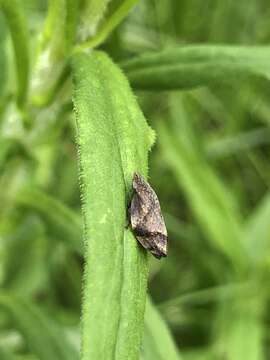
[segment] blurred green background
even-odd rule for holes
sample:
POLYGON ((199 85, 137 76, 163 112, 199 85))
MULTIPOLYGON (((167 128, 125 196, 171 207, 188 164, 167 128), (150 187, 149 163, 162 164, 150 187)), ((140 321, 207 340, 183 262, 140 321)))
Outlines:
MULTIPOLYGON (((238 81, 237 77, 227 82, 184 91, 137 91, 136 96, 151 127, 156 131, 157 141, 150 154, 149 181, 158 194, 169 232, 169 255, 162 261, 151 259, 149 290, 154 302, 169 326, 183 359, 251 359, 270 359, 269 337, 270 261, 270 171, 269 152, 270 130, 269 81, 259 77, 238 81)), ((0 302, 11 309, 7 296, 19 295, 24 299, 29 299, 41 308, 44 318, 52 319, 65 329, 68 341, 79 348, 79 327, 83 262, 78 241, 82 237, 76 148, 75 143, 76 131, 72 110, 69 79, 55 100, 42 103, 53 78, 57 75, 59 54, 49 60, 45 57, 40 60, 40 73, 33 75, 31 82, 34 105, 26 112, 17 111, 14 101, 15 72, 11 41, 2 14, 0 20, 0 273, 0 302)), ((134 56, 145 52, 161 50, 172 46, 194 44, 267 45, 270 39, 269 2, 262 0, 180 0, 141 0, 101 47, 120 65, 134 56)), ((23 317, 28 313, 14 304, 12 312, 16 313, 13 322, 4 311, 0 313, 0 351, 17 354, 16 358, 35 359, 24 340, 23 317)), ((34 51, 42 28, 47 6, 45 1, 26 0, 24 4, 31 38, 30 51, 34 51)), ((58 42, 54 44, 55 48, 60 49, 58 42)), ((87 13, 82 20, 87 21, 87 13)))

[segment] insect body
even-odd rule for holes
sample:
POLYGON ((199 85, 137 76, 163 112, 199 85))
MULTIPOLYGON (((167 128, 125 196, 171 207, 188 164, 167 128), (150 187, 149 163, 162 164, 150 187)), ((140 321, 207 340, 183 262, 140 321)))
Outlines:
POLYGON ((151 252, 155 257, 159 259, 167 256, 167 232, 163 217, 161 213, 161 210, 158 198, 156 194, 149 184, 137 173, 135 173, 133 179, 133 184, 134 194, 129 208, 131 226, 137 239, 143 247, 151 252))

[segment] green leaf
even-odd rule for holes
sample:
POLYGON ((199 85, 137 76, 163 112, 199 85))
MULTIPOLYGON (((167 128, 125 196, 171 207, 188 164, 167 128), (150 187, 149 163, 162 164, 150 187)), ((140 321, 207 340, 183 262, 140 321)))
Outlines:
POLYGON ((183 355, 183 359, 186 360, 216 360, 216 358, 210 351, 204 350, 190 350, 192 351, 185 352, 183 355))
POLYGON ((71 49, 73 44, 76 39, 77 26, 79 18, 79 0, 65 0, 66 4, 66 14, 65 29, 65 33, 66 37, 65 38, 66 44, 66 48, 67 54, 71 49))
POLYGON ((44 50, 48 46, 52 47, 50 50, 52 54, 55 53, 56 57, 70 50, 73 43, 75 39, 79 12, 79 0, 48 0, 48 9, 47 16, 45 20, 44 27, 41 37, 40 44, 40 50, 44 50))
POLYGON ((97 52, 88 56, 84 54, 76 54, 73 59, 74 85, 74 102, 78 131, 78 139, 80 162, 80 173, 85 232, 86 256, 82 326, 82 359, 137 359, 142 335, 148 268, 147 254, 138 244, 130 230, 126 228, 127 222, 127 207, 130 200, 132 179, 135 170, 146 177, 148 152, 154 140, 154 133, 148 126, 138 106, 127 81, 116 65, 103 53, 97 52))
POLYGON ((17 357, 10 352, 0 348, 0 356, 1 360, 17 360, 17 357))
POLYGON ((207 151, 210 157, 216 158, 220 158, 233 155, 234 154, 239 154, 242 150, 242 152, 247 151, 251 148, 266 144, 269 144, 270 140, 270 130, 266 127, 256 129, 241 133, 233 136, 216 139, 210 142, 207 147, 207 151))
POLYGON ((149 296, 147 299, 145 315, 145 323, 144 336, 142 350, 142 356, 144 360, 168 360, 166 359, 175 360, 180 360, 180 355, 170 333, 170 332, 165 322, 153 304, 149 296))
POLYGON ((26 215, 21 224, 20 222, 16 223, 16 229, 12 229, 8 234, 2 233, 1 236, 6 251, 5 262, 6 273, 4 285, 7 289, 11 290, 18 295, 30 298, 30 297, 44 290, 44 283, 46 284, 48 261, 48 254, 47 249, 49 245, 46 241, 42 221, 36 216, 28 216, 26 215))
POLYGON ((81 36, 83 40, 90 35, 96 34, 95 33, 97 28, 99 24, 99 23, 103 17, 108 5, 111 0, 86 0, 83 7, 82 11, 80 29, 79 31, 81 36))
POLYGON ((128 13, 131 9, 137 2, 139 0, 123 0, 123 1, 115 10, 110 16, 108 19, 106 19, 98 31, 96 35, 83 43, 79 45, 75 48, 75 52, 79 52, 85 49, 88 49, 96 47, 100 45, 106 40, 109 35, 120 23, 126 17, 128 13))
POLYGON ((63 12, 64 2, 64 0, 48 0, 48 4, 47 15, 45 19, 43 33, 42 31, 40 43, 42 49, 47 46, 47 45, 52 39, 55 33, 55 28, 58 27, 59 29, 59 20, 63 21, 63 17, 59 19, 59 15, 63 12))
POLYGON ((245 236, 246 244, 250 254, 251 258, 256 262, 262 264, 263 261, 268 259, 270 247, 270 225, 269 221, 270 217, 270 194, 266 194, 257 207, 250 216, 247 222, 245 230, 245 236))
POLYGON ((260 360, 264 359, 263 352, 263 327, 260 319, 250 315, 250 314, 245 312, 244 314, 237 314, 237 316, 233 318, 232 325, 228 332, 229 336, 228 343, 228 358, 233 359, 260 360))
MULTIPOLYGON (((7 31, 6 26, 4 22, 3 16, 0 12, 0 70, 1 68, 0 75, 0 100, 3 95, 6 89, 7 82, 8 64, 7 54, 6 43, 6 39, 7 31)), ((1 108, 1 100, 0 102, 0 110, 1 108)))
POLYGON ((201 305, 210 302, 216 302, 227 301, 233 298, 238 297, 245 297, 250 296, 253 290, 252 285, 254 284, 246 282, 248 283, 234 283, 207 288, 183 294, 175 298, 170 299, 160 304, 159 307, 166 312, 168 312, 173 308, 181 308, 184 304, 193 305, 201 305))
POLYGON ((223 83, 231 84, 236 81, 238 82, 252 75, 262 76, 269 79, 270 71, 269 63, 270 47, 247 47, 204 45, 193 45, 167 49, 154 53, 144 54, 124 63, 123 67, 131 83, 135 88, 153 90, 187 89, 207 85, 213 85, 223 83))
POLYGON ((0 8, 3 12, 7 22, 10 32, 12 40, 15 55, 15 59, 17 74, 17 102, 20 107, 22 107, 26 100, 28 91, 29 75, 29 45, 28 32, 26 20, 23 11, 22 2, 15 0, 8 1, 0 0, 0 8))
POLYGON ((218 309, 217 324, 218 328, 215 329, 214 334, 216 341, 214 349, 216 350, 216 354, 215 358, 220 358, 220 356, 224 356, 229 359, 237 359, 260 360, 264 359, 263 353, 264 351, 264 326, 261 321, 264 304, 264 300, 263 296, 253 296, 258 294, 262 295, 259 288, 255 287, 252 295, 242 299, 236 299, 230 302, 224 303, 218 309))
POLYGON ((40 360, 74 360, 79 359, 79 355, 68 341, 63 331, 54 321, 43 314, 40 309, 33 304, 25 301, 20 298, 2 292, 0 298, 0 308, 4 308, 7 313, 11 318, 15 328, 19 330, 23 336, 30 350, 37 355, 40 360))
POLYGON ((36 64, 32 78, 31 99, 32 104, 39 107, 44 107, 51 104, 60 90, 65 84, 67 79, 70 74, 69 61, 68 55, 69 55, 76 39, 79 16, 79 0, 52 0, 48 2, 48 9, 42 33, 39 40, 38 53, 36 64))
POLYGON ((158 128, 158 132, 163 154, 166 162, 173 173, 181 189, 183 190, 192 211, 210 243, 229 258, 232 262, 233 266, 240 267, 244 267, 247 260, 242 241, 242 233, 241 220, 237 206, 232 196, 227 188, 220 180, 214 170, 207 162, 203 155, 201 150, 196 143, 195 136, 191 124, 191 114, 189 114, 183 97, 180 94, 171 96, 171 118, 167 120, 167 124, 161 123, 158 128))
POLYGON ((16 198, 17 204, 34 210, 41 214, 45 218, 47 222, 51 224, 58 238, 68 243, 72 248, 78 252, 82 252, 81 229, 82 229, 80 216, 66 206, 58 200, 39 189, 31 187, 25 187, 18 193, 16 198))

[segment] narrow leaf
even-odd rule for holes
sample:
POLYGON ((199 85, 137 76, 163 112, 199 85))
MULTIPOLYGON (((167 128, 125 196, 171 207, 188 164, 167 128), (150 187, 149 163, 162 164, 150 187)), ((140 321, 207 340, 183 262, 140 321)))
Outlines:
POLYGON ((132 85, 136 88, 154 90, 184 89, 207 85, 221 84, 221 82, 230 84, 236 80, 238 82, 252 75, 262 76, 269 79, 270 71, 269 63, 270 47, 247 47, 225 46, 203 45, 192 45, 166 49, 160 52, 144 54, 124 63, 123 67, 132 85))
POLYGON ((80 160, 80 172, 85 231, 86 254, 85 258, 86 262, 84 292, 82 326, 82 359, 137 359, 142 335, 148 266, 147 254, 138 244, 130 230, 126 228, 127 222, 127 207, 130 200, 132 178, 135 171, 147 177, 147 156, 154 139, 153 131, 149 128, 137 104, 127 81, 121 72, 105 54, 97 52, 88 56, 84 54, 76 54, 73 59, 74 85, 74 101, 78 130, 78 140, 80 160))
POLYGON ((26 187, 21 190, 18 194, 16 198, 17 203, 22 206, 33 209, 42 215, 52 226, 55 231, 58 235, 60 240, 62 239, 68 243, 77 251, 80 252, 82 251, 82 247, 81 234, 82 229, 80 216, 66 206, 58 200, 52 197, 48 194, 36 188, 30 188, 26 187))
POLYGON ((154 359, 159 360, 180 360, 180 355, 170 333, 170 332, 165 322, 153 304, 149 296, 147 299, 145 315, 145 324, 144 337, 142 349, 142 355, 144 360, 150 360, 154 359))
POLYGON ((7 77, 8 69, 8 60, 7 55, 6 42, 7 28, 2 14, 0 12, 0 70, 1 68, 0 75, 0 100, 1 98, 0 104, 0 108, 1 110, 2 101, 1 97, 2 97, 4 93, 7 89, 7 81, 8 75, 7 77))
POLYGON ((25 102, 27 97, 29 77, 29 45, 28 32, 26 20, 24 16, 23 11, 22 2, 15 0, 6 1, 2 0, 0 2, 0 8, 3 12, 7 22, 10 32, 12 40, 15 55, 15 59, 17 74, 17 103, 21 108, 25 102))
POLYGON ((98 31, 96 35, 83 43, 79 45, 75 49, 75 51, 80 51, 84 49, 87 49, 96 47, 103 43, 107 38, 111 32, 115 29, 126 16, 131 9, 137 2, 139 0, 123 0, 123 1, 116 9, 111 15, 108 19, 106 19, 98 31))
POLYGON ((0 308, 4 308, 5 310, 10 316, 14 325, 22 334, 30 350, 37 355, 40 360, 74 360, 79 359, 79 355, 70 344, 61 328, 44 314, 34 304, 25 301, 12 295, 2 293, 0 297, 0 308))
MULTIPOLYGON (((59 16, 63 11, 64 5, 64 0, 48 0, 48 4, 47 15, 45 19, 43 33, 42 31, 40 43, 41 49, 45 48, 47 45, 52 39, 55 33, 55 27, 59 28, 59 16)), ((62 17, 60 20, 62 21, 63 19, 62 17)))
POLYGON ((257 318, 245 312, 240 319, 239 313, 233 320, 233 325, 229 332, 228 351, 228 358, 235 359, 257 360, 261 360, 264 358, 263 353, 263 339, 264 335, 263 328, 260 318, 257 318))
POLYGON ((207 239, 219 250, 232 260, 232 264, 238 267, 245 266, 246 259, 242 239, 241 219, 234 200, 229 191, 220 180, 215 172, 207 162, 193 140, 194 134, 183 98, 179 95, 171 96, 171 106, 172 112, 170 120, 167 120, 167 124, 160 124, 158 129, 159 137, 162 149, 166 162, 173 173, 179 185, 184 191, 192 211, 205 234, 207 239))
POLYGON ((85 1, 84 6, 82 10, 81 21, 80 29, 79 30, 82 40, 85 40, 87 37, 92 35, 96 33, 96 30, 99 24, 99 23, 103 17, 108 5, 111 0, 98 0, 100 1, 92 0, 89 0, 85 1))
POLYGON ((73 44, 76 37, 77 27, 78 22, 79 18, 79 0, 48 0, 48 6, 47 15, 44 24, 44 28, 40 40, 40 51, 45 50, 48 46, 50 55, 54 60, 59 60, 64 55, 69 52, 73 44))
POLYGON ((265 261, 268 262, 268 257, 270 246, 270 225, 269 221, 270 217, 270 194, 266 194, 264 198, 261 201, 261 202, 253 212, 247 222, 245 230, 245 239, 247 247, 252 258, 256 262, 260 262, 261 264, 265 261))
POLYGON ((264 359, 263 353, 264 351, 264 343, 265 331, 262 322, 262 310, 264 306, 264 301, 263 296, 257 297, 253 295, 258 295, 259 288, 255 288, 252 296, 241 299, 235 299, 231 302, 222 304, 218 309, 217 320, 217 327, 214 333, 216 340, 215 348, 216 348, 216 358, 223 356, 229 359, 237 359, 260 360, 264 359))
POLYGON ((66 4, 66 13, 65 30, 66 50, 68 53, 71 49, 73 44, 76 39, 77 26, 78 22, 79 12, 79 0, 65 0, 66 4))

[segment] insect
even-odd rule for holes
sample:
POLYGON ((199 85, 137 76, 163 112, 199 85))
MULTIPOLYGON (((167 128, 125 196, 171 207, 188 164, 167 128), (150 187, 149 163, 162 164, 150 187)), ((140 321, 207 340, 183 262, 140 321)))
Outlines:
POLYGON ((134 190, 134 194, 129 209, 130 221, 131 227, 137 239, 141 245, 152 253, 152 255, 159 259, 167 256, 167 232, 157 195, 148 183, 137 173, 135 172, 132 185, 134 190))

